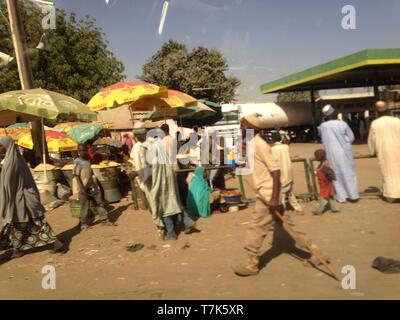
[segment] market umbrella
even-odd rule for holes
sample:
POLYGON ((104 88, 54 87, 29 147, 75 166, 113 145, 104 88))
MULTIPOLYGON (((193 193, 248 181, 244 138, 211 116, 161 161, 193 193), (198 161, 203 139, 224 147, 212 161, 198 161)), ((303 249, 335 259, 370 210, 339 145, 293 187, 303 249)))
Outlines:
POLYGON ((104 129, 103 125, 97 122, 93 123, 71 122, 67 123, 62 123, 55 126, 54 129, 61 130, 68 134, 72 138, 80 144, 82 144, 95 137, 104 129))
MULTIPOLYGON (((67 135, 66 133, 53 130, 45 130, 45 135, 48 148, 49 152, 55 153, 60 152, 70 151, 74 151, 78 149, 78 143, 67 135)), ((32 137, 30 133, 28 133, 20 138, 18 141, 18 145, 25 148, 32 150, 33 148, 33 144, 32 137)))
POLYGON ((178 108, 165 108, 152 111, 148 112, 143 118, 144 121, 149 120, 155 122, 153 121, 158 121, 162 120, 171 119, 177 120, 183 117, 188 116, 196 112, 195 110, 185 107, 182 107, 178 108))
POLYGON ((136 111, 143 111, 159 109, 166 109, 183 107, 194 106, 197 104, 197 99, 185 93, 175 90, 168 89, 166 97, 144 97, 130 104, 130 107, 136 111))
POLYGON ((94 123, 90 124, 91 123, 87 124, 83 124, 73 127, 67 134, 76 141, 80 144, 82 144, 86 142, 91 139, 95 138, 103 129, 103 125, 94 123))
MULTIPOLYGON (((24 119, 21 121, 28 121, 41 120, 43 125, 43 118, 54 119, 61 115, 68 116, 72 115, 79 120, 88 121, 97 121, 97 115, 82 103, 75 99, 59 93, 48 90, 40 89, 28 89, 26 90, 19 90, 7 92, 0 95, 0 112, 1 116, 8 120, 13 118, 16 119, 24 119)), ((45 177, 47 177, 46 170, 46 160, 45 145, 43 145, 43 156, 45 177)), ((43 135, 45 138, 45 134, 43 131, 43 135)))
POLYGON ((99 111, 105 109, 113 108, 132 103, 144 97, 167 97, 167 88, 144 82, 121 82, 116 84, 106 87, 102 89, 89 101, 88 106, 92 111, 99 111))
POLYGON ((82 122, 66 122, 64 123, 60 123, 55 126, 54 125, 54 129, 61 130, 67 133, 75 127, 86 123, 82 122))
POLYGON ((48 90, 40 89, 29 89, 27 90, 20 90, 7 92, 0 95, 0 111, 8 111, 44 118, 55 119, 60 115, 73 115, 81 120, 90 121, 97 121, 97 115, 84 105, 84 104, 73 98, 65 95, 48 90))
POLYGON ((147 113, 143 119, 146 120, 156 121, 168 119, 172 119, 177 120, 180 122, 184 119, 194 117, 196 114, 198 119, 203 119, 201 118, 212 116, 216 112, 206 105, 198 101, 195 105, 185 107, 169 108, 164 108, 153 111, 147 113))
POLYGON ((28 123, 17 123, 13 124, 7 127, 8 128, 17 128, 17 129, 21 128, 30 129, 30 128, 28 123))
POLYGON ((1 128, 0 131, 0 136, 10 136, 14 141, 18 141, 21 137, 31 132, 29 128, 7 128, 5 129, 1 128))
POLYGON ((212 125, 224 118, 223 117, 222 109, 220 105, 216 103, 205 100, 199 100, 199 102, 204 104, 215 112, 211 114, 203 112, 197 112, 187 117, 181 118, 181 126, 188 128, 192 128, 195 126, 203 127, 212 125))
POLYGON ((93 144, 94 145, 100 146, 101 145, 105 146, 109 146, 120 149, 121 147, 122 149, 122 143, 119 141, 108 137, 104 137, 96 140, 93 144))

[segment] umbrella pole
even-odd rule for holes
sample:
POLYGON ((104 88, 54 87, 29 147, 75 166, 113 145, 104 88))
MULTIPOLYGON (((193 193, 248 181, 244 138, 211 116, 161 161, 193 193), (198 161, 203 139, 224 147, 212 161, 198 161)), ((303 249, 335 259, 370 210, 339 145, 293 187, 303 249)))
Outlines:
POLYGON ((135 123, 133 111, 132 105, 129 105, 128 107, 130 111, 132 124, 133 126, 135 123))
POLYGON ((46 143, 47 143, 45 135, 44 125, 43 118, 41 118, 41 124, 42 130, 43 142, 42 146, 43 158, 44 170, 45 182, 48 182, 47 174, 46 163, 47 165, 46 152, 46 143))

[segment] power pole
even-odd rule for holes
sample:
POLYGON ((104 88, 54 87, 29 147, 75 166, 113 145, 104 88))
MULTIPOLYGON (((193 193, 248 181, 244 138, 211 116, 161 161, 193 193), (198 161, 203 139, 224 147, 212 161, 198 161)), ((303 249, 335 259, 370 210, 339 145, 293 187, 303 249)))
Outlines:
MULTIPOLYGON (((22 90, 30 89, 34 89, 34 82, 30 60, 28 54, 28 50, 24 28, 20 11, 20 7, 19 0, 6 0, 12 37, 15 54, 22 90)), ((41 120, 32 122, 32 138, 34 146, 35 158, 39 162, 43 161, 42 157, 43 143, 43 128, 41 120)), ((46 152, 47 154, 47 146, 45 143, 46 152)))

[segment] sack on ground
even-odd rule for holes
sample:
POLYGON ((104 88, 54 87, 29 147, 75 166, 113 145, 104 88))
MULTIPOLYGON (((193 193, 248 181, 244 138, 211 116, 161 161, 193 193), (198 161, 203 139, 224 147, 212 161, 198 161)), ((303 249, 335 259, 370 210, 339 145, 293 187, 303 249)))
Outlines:
POLYGON ((61 184, 57 184, 57 198, 64 201, 68 201, 68 200, 71 195, 71 188, 70 188, 66 186, 61 184))

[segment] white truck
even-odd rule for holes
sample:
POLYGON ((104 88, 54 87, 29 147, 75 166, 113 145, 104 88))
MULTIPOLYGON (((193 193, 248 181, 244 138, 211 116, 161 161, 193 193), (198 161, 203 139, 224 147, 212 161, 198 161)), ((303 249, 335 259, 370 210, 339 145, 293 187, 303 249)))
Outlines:
POLYGON ((222 110, 224 118, 212 126, 205 127, 205 133, 208 135, 216 131, 218 136, 225 137, 226 147, 230 148, 236 145, 234 141, 240 133, 240 119, 245 116, 251 114, 256 113, 260 114, 263 122, 274 128, 279 128, 289 132, 292 140, 300 142, 304 142, 312 139, 312 116, 310 103, 280 103, 279 105, 276 103, 240 103, 238 104, 222 104, 222 110))

